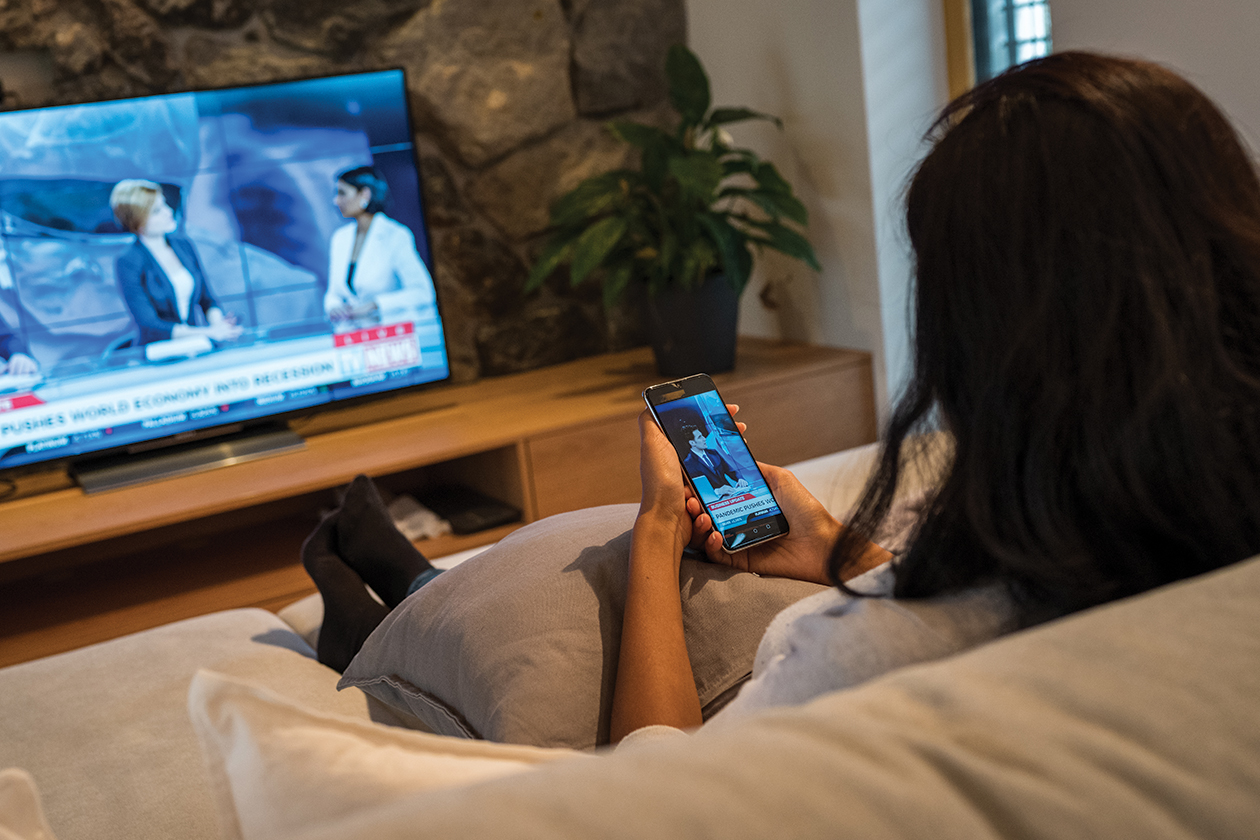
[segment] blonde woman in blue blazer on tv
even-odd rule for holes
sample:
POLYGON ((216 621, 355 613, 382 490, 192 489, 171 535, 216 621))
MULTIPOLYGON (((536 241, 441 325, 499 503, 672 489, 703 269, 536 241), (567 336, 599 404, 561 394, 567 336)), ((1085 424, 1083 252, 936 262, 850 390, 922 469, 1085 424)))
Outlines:
POLYGON ((201 335, 214 341, 227 341, 238 337, 242 331, 232 315, 224 313, 209 290, 203 268, 191 240, 176 234, 177 226, 173 210, 166 201, 159 185, 148 180, 128 179, 115 184, 110 197, 111 209, 121 225, 136 236, 136 242, 117 259, 116 270, 118 283, 139 332, 139 344, 201 335))
POLYGON ((433 280, 417 252, 413 233, 404 225, 390 218, 383 212, 389 197, 389 188, 380 172, 373 167, 364 166, 348 170, 338 176, 334 202, 343 216, 352 222, 334 231, 330 244, 328 289, 324 301, 326 313, 337 329, 351 329, 380 323, 392 313, 402 314, 435 301, 433 280))

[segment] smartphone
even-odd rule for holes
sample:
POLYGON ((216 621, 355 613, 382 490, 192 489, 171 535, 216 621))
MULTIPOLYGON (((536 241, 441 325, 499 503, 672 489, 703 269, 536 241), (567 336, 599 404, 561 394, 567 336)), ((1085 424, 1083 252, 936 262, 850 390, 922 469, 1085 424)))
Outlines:
POLYGON ((688 481, 722 537, 724 551, 734 553, 789 533, 788 523, 711 378, 703 373, 685 378, 648 387, 642 395, 658 425, 675 448, 688 481))

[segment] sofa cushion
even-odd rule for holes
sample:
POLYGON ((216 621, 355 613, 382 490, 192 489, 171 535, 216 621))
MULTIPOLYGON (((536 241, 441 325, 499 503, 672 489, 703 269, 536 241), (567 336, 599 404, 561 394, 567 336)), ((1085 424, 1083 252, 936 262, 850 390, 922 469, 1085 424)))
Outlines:
POLYGON ((419 791, 461 786, 523 772, 539 764, 564 758, 594 761, 587 753, 495 744, 445 737, 314 712, 255 684, 203 670, 192 679, 187 708, 203 749, 226 837, 277 840, 297 835, 311 826, 394 801, 419 791))
POLYGON ((257 681, 313 708, 368 720, 370 700, 359 692, 335 692, 336 673, 315 661, 313 652, 273 614, 256 608, 223 612, 179 622, 55 656, 0 669, 0 766, 16 765, 30 772, 42 793, 48 819, 60 839, 116 837, 137 840, 219 838, 206 772, 185 709, 189 681, 200 666, 257 681))
MULTIPOLYGON (((510 743, 583 749, 607 742, 625 592, 629 535, 638 506, 617 505, 557 515, 521 528, 491 548, 437 577, 392 611, 348 667, 339 686, 357 687, 400 711, 415 715, 432 732, 510 743)), ((700 561, 684 559, 681 575, 685 632, 696 684, 706 718, 722 707, 750 674, 757 647, 768 624, 781 609, 824 588, 815 584, 759 576, 700 561)))
MULTIPOLYGON (((559 761, 524 773, 458 788, 419 792, 306 826, 293 835, 308 840, 387 840, 420 836, 668 838, 694 837, 1031 838, 1252 839, 1260 822, 1260 719, 1260 558, 1007 637, 951 659, 898 671, 858 688, 825 695, 804 706, 768 711, 731 726, 585 761, 559 761)), ((253 808, 254 789, 238 788, 236 808, 253 808)))

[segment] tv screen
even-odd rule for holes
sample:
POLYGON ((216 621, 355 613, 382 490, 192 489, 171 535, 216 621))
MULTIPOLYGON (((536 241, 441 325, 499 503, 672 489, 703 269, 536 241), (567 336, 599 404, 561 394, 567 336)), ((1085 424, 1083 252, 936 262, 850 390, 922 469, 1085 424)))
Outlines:
POLYGON ((449 373, 402 70, 392 70, 253 86, 0 113, 0 471, 174 441, 446 379, 449 373))

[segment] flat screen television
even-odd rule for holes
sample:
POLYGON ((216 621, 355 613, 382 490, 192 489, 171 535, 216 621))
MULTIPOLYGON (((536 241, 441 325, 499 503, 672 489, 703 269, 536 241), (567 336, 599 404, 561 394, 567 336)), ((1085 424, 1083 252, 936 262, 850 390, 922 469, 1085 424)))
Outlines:
MULTIPOLYGON (((89 490, 98 465, 122 472, 104 483, 133 483, 135 454, 178 443, 169 453, 185 453, 196 439, 267 441, 241 444, 237 458, 275 446, 299 445, 283 420, 296 414, 446 380, 449 372, 442 321, 432 281, 432 262, 402 70, 385 71, 0 113, 0 388, 0 472, 39 468, 63 461, 89 490), (350 202, 371 198, 374 214, 362 242, 356 241, 357 221, 334 202, 339 175, 368 166, 385 185, 365 193, 354 187, 350 202), (167 233, 153 221, 168 206, 167 233), (135 234, 137 201, 147 227, 135 234)), ((165 470, 199 469, 204 455, 173 454, 165 470)))

